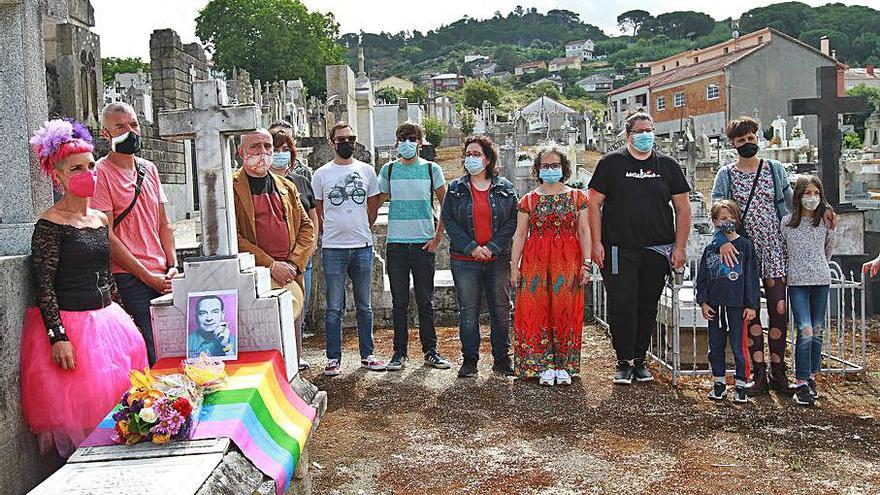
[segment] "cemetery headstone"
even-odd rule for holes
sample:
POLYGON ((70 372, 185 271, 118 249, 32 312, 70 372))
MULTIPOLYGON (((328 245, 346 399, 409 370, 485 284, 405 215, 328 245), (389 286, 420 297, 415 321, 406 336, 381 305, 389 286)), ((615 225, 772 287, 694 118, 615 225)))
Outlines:
POLYGON ((817 98, 801 98, 789 100, 789 115, 817 115, 819 122, 819 168, 825 194, 827 199, 832 206, 837 207, 840 203, 840 164, 841 138, 838 126, 838 115, 843 114, 858 113, 866 111, 867 101, 865 97, 842 97, 838 95, 837 82, 837 66, 825 66, 816 68, 817 78, 817 86, 819 94, 817 98))

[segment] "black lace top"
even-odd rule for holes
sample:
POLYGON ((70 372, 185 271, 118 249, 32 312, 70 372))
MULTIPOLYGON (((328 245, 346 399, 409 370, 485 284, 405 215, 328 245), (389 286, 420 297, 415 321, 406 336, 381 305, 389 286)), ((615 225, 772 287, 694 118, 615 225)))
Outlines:
POLYGON ((79 228, 69 225, 57 224, 41 218, 36 224, 32 240, 32 265, 39 306, 51 343, 69 340, 62 324, 59 310, 84 311, 102 308, 119 299, 109 268, 110 253, 107 227, 91 228, 79 228))

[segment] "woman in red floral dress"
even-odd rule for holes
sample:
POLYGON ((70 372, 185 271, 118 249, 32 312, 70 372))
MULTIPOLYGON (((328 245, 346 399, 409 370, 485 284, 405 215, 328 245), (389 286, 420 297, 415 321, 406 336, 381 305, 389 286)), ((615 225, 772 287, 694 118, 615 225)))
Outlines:
POLYGON ((517 291, 514 319, 514 370, 519 378, 539 378, 541 385, 571 385, 571 375, 579 375, 583 320, 584 285, 589 281, 592 263, 589 258, 590 236, 587 214, 587 198, 585 192, 567 187, 563 182, 571 176, 571 165, 564 151, 555 145, 540 148, 532 170, 541 185, 520 200, 516 231, 513 241, 511 265, 511 282, 517 291))

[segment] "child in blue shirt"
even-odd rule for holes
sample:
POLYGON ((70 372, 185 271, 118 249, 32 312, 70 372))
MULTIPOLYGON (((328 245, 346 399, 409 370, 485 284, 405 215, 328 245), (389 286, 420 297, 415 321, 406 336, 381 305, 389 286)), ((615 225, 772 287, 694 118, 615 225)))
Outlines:
POLYGON ((735 363, 735 392, 734 402, 747 402, 746 374, 746 361, 744 349, 744 323, 754 319, 760 306, 759 269, 754 247, 747 238, 737 234, 737 227, 741 221, 741 211, 736 202, 729 200, 721 200, 714 204, 711 210, 711 218, 719 232, 715 238, 724 237, 723 243, 731 242, 739 253, 736 264, 732 269, 720 259, 719 248, 722 242, 713 241, 706 246, 701 258, 696 283, 696 301, 701 307, 703 316, 708 322, 709 346, 709 359, 714 380, 714 386, 708 397, 714 400, 723 400, 726 393, 726 343, 729 339, 735 363))

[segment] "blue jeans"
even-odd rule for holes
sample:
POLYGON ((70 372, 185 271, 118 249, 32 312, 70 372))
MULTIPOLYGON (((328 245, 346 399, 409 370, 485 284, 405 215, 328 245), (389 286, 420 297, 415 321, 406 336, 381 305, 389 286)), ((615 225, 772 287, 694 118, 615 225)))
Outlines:
POLYGON ((302 314, 302 319, 301 332, 304 334, 308 326, 307 323, 307 311, 311 293, 311 289, 313 266, 311 258, 310 258, 304 272, 304 280, 305 290, 302 314))
POLYGON ((463 357, 478 360, 480 341, 480 318, 481 300, 485 293, 490 319, 490 338, 492 353, 495 360, 502 360, 507 357, 510 345, 509 335, 511 302, 510 293, 510 255, 488 262, 482 262, 451 260, 451 267, 460 315, 460 336, 463 357))
POLYGON ((140 331, 145 341, 149 364, 152 366, 156 360, 156 355, 150 309, 150 301, 161 295, 132 274, 124 273, 118 273, 113 275, 122 301, 123 307, 132 318, 140 331))
POLYGON ((325 291, 326 307, 325 314, 326 352, 327 358, 341 360, 342 318, 345 311, 345 295, 346 277, 352 280, 360 353, 362 360, 373 353, 373 315, 371 307, 371 279, 373 256, 373 248, 368 246, 362 248, 344 249, 322 248, 322 258, 325 281, 325 291))
POLYGON ((737 385, 745 386, 747 380, 745 368, 745 356, 743 348, 743 307, 728 307, 722 306, 713 308, 716 313, 716 317, 708 322, 709 352, 708 356, 710 363, 713 377, 717 378, 726 377, 726 346, 729 341, 735 364, 735 378, 737 385))
POLYGON ((410 293, 410 273, 412 276, 412 282, 418 313, 419 334, 422 347, 422 353, 426 354, 436 350, 437 340, 434 322, 433 296, 434 290, 435 254, 422 249, 423 243, 388 243, 386 247, 386 268, 389 279, 392 298, 392 315, 394 330, 393 351, 395 355, 407 356, 408 348, 408 313, 410 293))
POLYGON ((797 380, 804 381, 811 377, 820 371, 822 355, 822 335, 827 311, 828 297, 830 290, 830 286, 825 285, 821 286, 792 286, 788 287, 791 308, 797 330, 797 338, 795 348, 795 375, 797 380))

